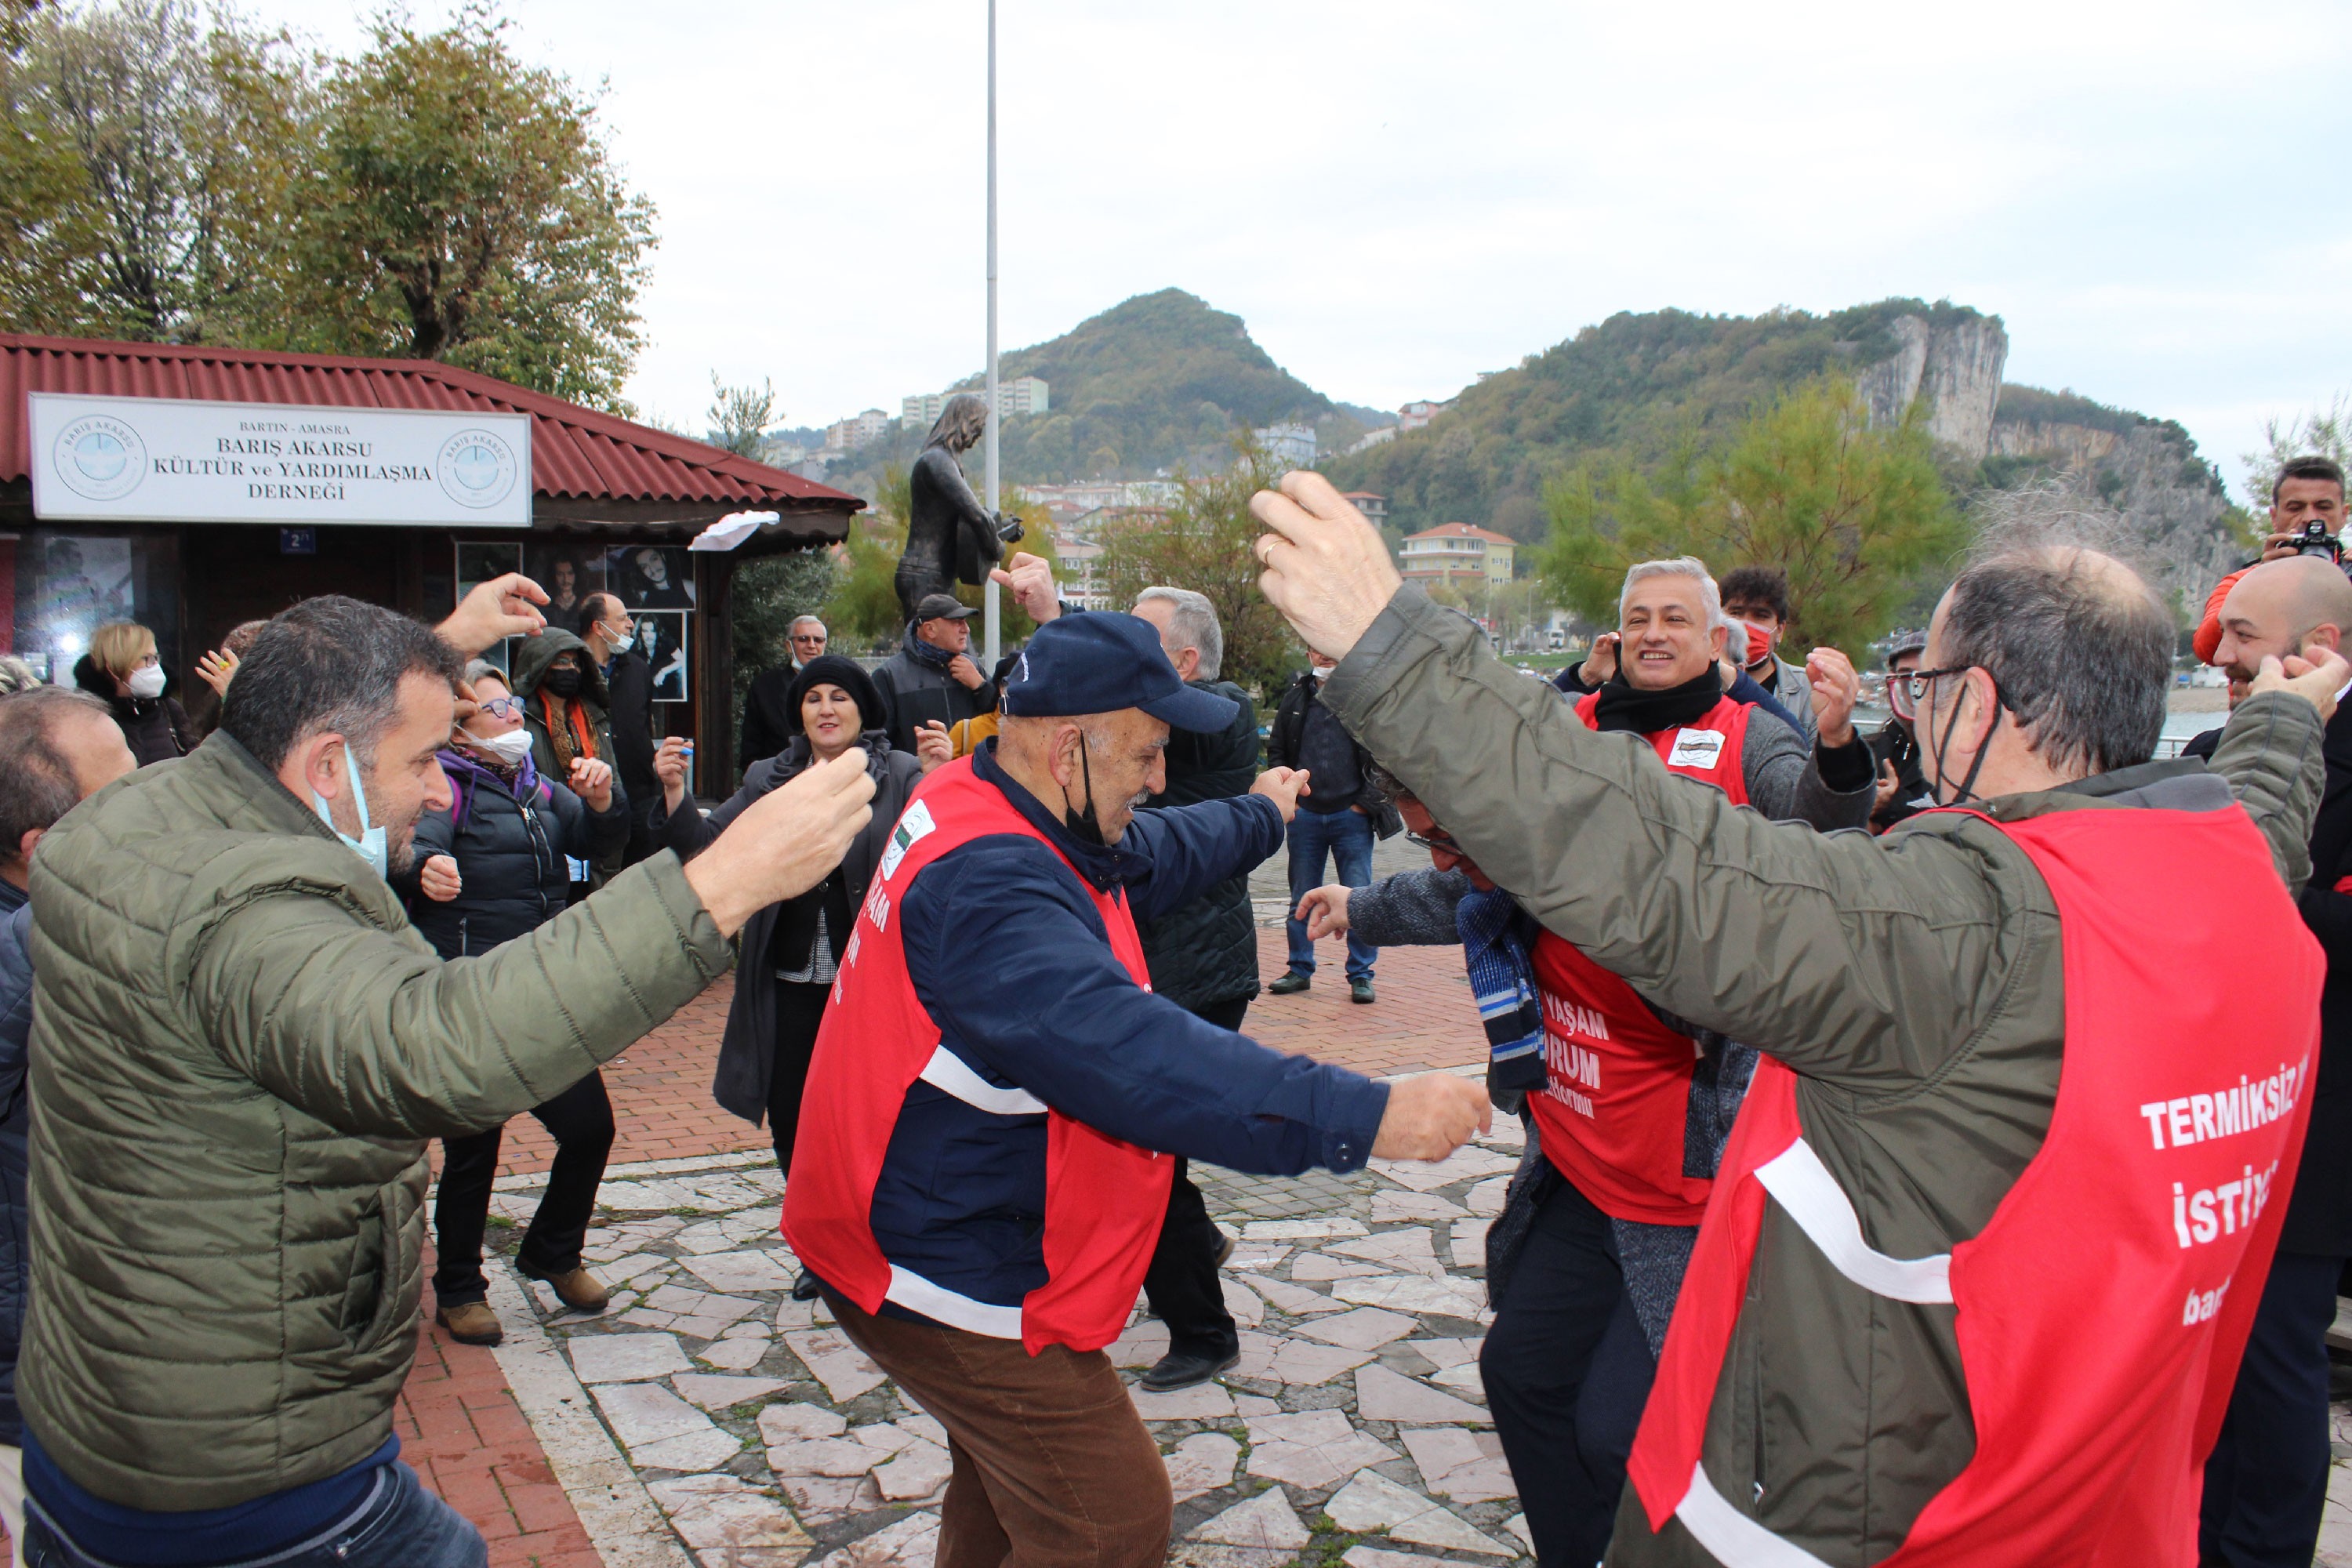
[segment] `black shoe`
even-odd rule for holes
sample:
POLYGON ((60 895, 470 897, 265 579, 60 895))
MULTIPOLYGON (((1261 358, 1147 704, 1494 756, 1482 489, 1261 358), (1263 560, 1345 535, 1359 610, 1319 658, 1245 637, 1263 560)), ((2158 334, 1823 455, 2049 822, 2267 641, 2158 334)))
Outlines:
POLYGON ((1220 1239, 1213 1258, 1213 1268, 1223 1268, 1234 1252, 1236 1239, 1229 1233, 1223 1233, 1220 1227, 1218 1232, 1220 1239))
POLYGON ((1372 984, 1369 978, 1360 978, 1350 981, 1350 999, 1354 1004, 1373 1004, 1376 999, 1372 984))
POLYGON ((819 1297, 821 1289, 818 1279, 810 1270, 803 1268, 799 1271, 790 1293, 792 1300, 803 1302, 814 1301, 819 1297))
POLYGON ((1286 995, 1307 991, 1311 984, 1311 976, 1295 972, 1290 972, 1267 985, 1268 994, 1286 995))
POLYGON ((1141 1376, 1140 1386, 1149 1392, 1160 1393, 1174 1392, 1208 1382, 1217 1374, 1237 1364, 1238 1350, 1218 1356, 1172 1352, 1160 1360, 1141 1376))

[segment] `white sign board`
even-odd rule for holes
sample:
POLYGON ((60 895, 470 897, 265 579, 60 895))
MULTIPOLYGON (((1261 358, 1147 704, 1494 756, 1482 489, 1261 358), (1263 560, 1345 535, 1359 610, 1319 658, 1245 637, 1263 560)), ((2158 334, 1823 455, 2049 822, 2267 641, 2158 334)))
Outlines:
POLYGON ((532 497, 529 416, 520 414, 394 410, 32 393, 28 396, 34 511, 40 520, 285 524, 403 524, 529 527, 532 497))

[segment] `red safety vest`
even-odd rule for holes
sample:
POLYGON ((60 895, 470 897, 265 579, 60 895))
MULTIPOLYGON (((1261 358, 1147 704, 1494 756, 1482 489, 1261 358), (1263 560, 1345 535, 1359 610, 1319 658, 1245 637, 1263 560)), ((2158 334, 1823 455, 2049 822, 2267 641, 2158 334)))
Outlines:
POLYGON ((2001 826, 2045 878, 2061 918, 2065 1018, 2063 1072, 2045 1142, 1979 1235, 1934 1258, 1901 1260, 1872 1249, 1850 1200, 1804 1140, 1792 1072, 1767 1059, 1748 1093, 1678 1303, 1629 1468, 1653 1531, 1675 1516, 1720 1563, 1794 1568, 1818 1561, 1734 1506, 1700 1463, 1709 1411, 1741 1306, 1769 1194, 1847 1279, 1893 1301, 1952 1305, 1976 1447, 1960 1473, 1928 1503, 1885 1568, 2189 1568, 2195 1562, 2201 1466, 2216 1437, 2284 1215, 2304 1134, 2325 963, 2242 809, 2210 812, 2078 809, 2001 826), (2234 961, 2259 953, 2262 982, 2250 985, 2234 961))
MULTIPOLYGON (((814 1048, 783 1210, 783 1230, 797 1256, 819 1277, 872 1313, 887 1300, 936 1321, 993 1337, 1020 1339, 1032 1355, 1056 1342, 1085 1352, 1111 1342, 1127 1323, 1162 1226, 1173 1162, 1062 1116, 1024 1090, 992 1086, 942 1045, 942 1031, 919 1000, 907 969, 901 927, 892 910, 928 864, 982 836, 1018 834, 1053 847, 995 786, 975 776, 967 757, 938 768, 919 785, 892 835, 846 946, 814 1048), (918 1079, 996 1115, 1046 1115, 1046 1197, 1042 1245, 1048 1279, 1016 1308, 976 1301, 892 1263, 884 1255, 868 1224, 873 1194, 908 1091, 918 1079)), ((1138 984, 1149 990, 1148 969, 1124 892, 1099 893, 1073 871, 1102 918, 1114 951, 1138 984)))
MULTIPOLYGON (((1545 1155, 1595 1206, 1614 1218, 1650 1224, 1696 1226, 1704 1215, 1712 1182, 1685 1175, 1685 1123, 1698 1047, 1692 1038, 1668 1028, 1625 982, 1548 930, 1539 936, 1531 957, 1545 1021, 1546 1086, 1530 1099, 1545 1155)), ((1717 786, 1736 805, 1748 804, 1741 758, 1750 708, 1726 698, 1692 725, 1669 727, 1647 737, 1670 771, 1717 786)), ((1589 727, 1594 723, 1599 696, 1581 699, 1575 710, 1589 727)))

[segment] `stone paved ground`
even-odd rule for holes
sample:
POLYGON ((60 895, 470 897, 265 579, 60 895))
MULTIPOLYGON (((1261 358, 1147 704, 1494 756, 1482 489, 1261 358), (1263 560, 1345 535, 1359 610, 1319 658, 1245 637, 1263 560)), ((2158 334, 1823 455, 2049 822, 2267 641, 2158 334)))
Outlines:
MULTIPOLYGON (((544 1290, 527 1306, 521 1283, 499 1261, 494 1298, 510 1331, 496 1358, 584 1528, 611 1564, 754 1568, 930 1563, 947 1461, 941 1432, 830 1326, 824 1308, 788 1300, 796 1264, 776 1231, 780 1181, 762 1157, 718 1155, 666 1162, 608 1179, 590 1257, 617 1294, 601 1317, 561 1313, 544 1290)), ((1503 1119, 1495 1134, 1437 1166, 1385 1163, 1350 1178, 1255 1179, 1198 1167, 1212 1209, 1239 1237, 1226 1288, 1243 1331, 1243 1362, 1217 1385, 1136 1400, 1165 1453, 1179 1499, 1174 1563, 1192 1568, 1264 1568, 1344 1560, 1357 1568, 1428 1568, 1436 1561, 1507 1565, 1525 1560, 1519 1511, 1485 1409, 1475 1359, 1485 1323, 1481 1241, 1519 1148, 1517 1124, 1503 1119)), ((1147 1366, 1165 1346, 1164 1330, 1139 1315, 1111 1353, 1124 1368, 1147 1366)), ((534 1177, 502 1181, 498 1210, 520 1219, 535 1201, 534 1177)))

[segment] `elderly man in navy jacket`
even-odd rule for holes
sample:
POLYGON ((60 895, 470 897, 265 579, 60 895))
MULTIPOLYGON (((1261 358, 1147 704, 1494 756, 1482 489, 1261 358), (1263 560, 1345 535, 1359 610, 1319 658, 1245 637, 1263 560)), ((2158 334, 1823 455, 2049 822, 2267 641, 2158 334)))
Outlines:
POLYGON ((1278 850, 1305 775, 1277 768, 1244 796, 1166 810, 1136 810, 1165 781, 1161 756, 1171 725, 1213 732, 1233 721, 1234 703, 1181 682, 1150 624, 1124 614, 1068 616, 1040 628, 1006 682, 999 739, 927 777, 902 815, 849 938, 811 1072, 784 1228, 848 1335, 948 1429, 954 1468, 942 1512, 939 1568, 1004 1563, 1139 1568, 1163 1562, 1172 1505, 1164 1465, 1102 1349, 1124 1329, 1156 1241, 1176 1154, 1267 1174, 1360 1167, 1368 1156, 1443 1158, 1488 1122, 1481 1089, 1442 1074, 1384 1086, 1213 1026, 1150 992, 1135 922, 1187 902, 1278 850))

